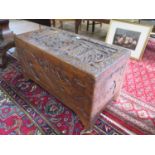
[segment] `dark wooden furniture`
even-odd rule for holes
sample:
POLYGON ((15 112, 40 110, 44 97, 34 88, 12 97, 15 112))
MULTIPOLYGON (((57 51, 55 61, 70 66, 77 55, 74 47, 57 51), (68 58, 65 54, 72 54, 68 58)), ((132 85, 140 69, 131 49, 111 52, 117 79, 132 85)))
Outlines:
POLYGON ((5 19, 1 20, 3 19, 0 19, 0 38, 1 40, 6 39, 10 39, 10 36, 12 39, 12 33, 9 28, 9 20, 5 19))
POLYGON ((38 24, 47 26, 51 26, 51 20, 49 19, 25 19, 27 20, 38 24))
POLYGON ((55 19, 25 19, 27 20, 41 25, 49 26, 49 27, 53 25, 55 28, 55 19))
POLYGON ((96 24, 100 24, 104 23, 109 24, 110 23, 110 19, 87 19, 87 32, 89 30, 90 20, 92 23, 92 30, 93 34, 95 30, 95 26, 96 24))
POLYGON ((79 26, 81 25, 82 19, 75 19, 75 33, 78 34, 79 26))
POLYGON ((51 28, 27 33, 16 36, 15 41, 19 60, 22 67, 24 76, 33 80, 45 89, 55 96, 56 96, 67 106, 77 113, 86 128, 90 128, 93 124, 96 118, 100 112, 104 109, 106 104, 111 100, 118 97, 126 64, 128 59, 130 55, 130 51, 119 47, 114 46, 98 41, 85 37, 61 30, 51 28))
MULTIPOLYGON (((75 33, 78 34, 78 31, 82 21, 82 19, 68 19, 70 20, 74 20, 75 22, 75 33)), ((61 23, 61 28, 63 28, 63 20, 59 20, 61 23)), ((54 18, 53 20, 52 20, 54 24, 53 25, 55 28, 55 24, 56 22, 54 18)), ((66 18, 65 21, 67 21, 66 18)))
MULTIPOLYGON (((87 31, 89 28, 89 22, 92 21, 92 32, 96 31, 95 30, 95 25, 96 21, 98 23, 104 23, 109 24, 110 23, 110 19, 85 19, 83 20, 87 20, 87 31)), ((78 30, 80 25, 82 21, 82 19, 76 19, 75 22, 75 33, 79 34, 78 33, 78 30)))
POLYGON ((7 58, 6 54, 9 49, 15 46, 14 41, 12 40, 3 40, 1 41, 0 39, 0 67, 5 67, 7 63, 7 58))
POLYGON ((9 20, 8 20, 4 19, 6 20, 0 20, 0 67, 5 67, 7 63, 7 59, 6 55, 7 51, 11 48, 14 47, 14 36, 12 32, 10 31, 9 26, 9 20))

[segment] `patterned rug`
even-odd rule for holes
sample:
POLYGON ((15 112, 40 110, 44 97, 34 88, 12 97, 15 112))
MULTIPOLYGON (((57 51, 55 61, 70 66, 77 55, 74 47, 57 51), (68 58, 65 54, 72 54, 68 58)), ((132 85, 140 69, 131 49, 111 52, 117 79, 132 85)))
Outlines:
MULTIPOLYGON (((11 57, 9 63, 6 69, 1 69, 0 74, 0 89, 3 95, 1 96, 3 102, 4 94, 8 102, 12 102, 13 108, 10 104, 9 109, 17 108, 29 118, 29 121, 37 131, 34 132, 37 134, 74 134, 72 135, 86 134, 83 132, 84 128, 81 122, 75 113, 64 105, 60 100, 51 95, 31 80, 27 81, 24 78, 21 72, 20 66, 16 60, 11 57)), ((101 115, 97 121, 92 132, 88 134, 127 134, 113 125, 112 127, 101 115)), ((1 130, 0 134, 12 134, 11 130, 8 130, 14 126, 13 122, 9 127, 6 120, 12 120, 12 117, 17 114, 14 113, 10 114, 6 109, 6 119, 0 119, 0 122, 3 122, 4 126, 0 126, 1 130)), ((23 132, 19 126, 19 132, 14 131, 14 134, 30 134, 27 132, 23 132)), ((0 111, 1 118, 4 114, 4 107, 2 101, 2 105, 0 111)), ((23 124, 24 127, 24 121, 23 123, 20 117, 19 119, 23 124)))
MULTIPOLYGON (((85 134, 83 126, 81 122, 75 113, 64 105, 60 100, 51 95, 31 80, 25 80, 21 72, 20 66, 16 60, 9 56, 9 63, 6 69, 0 69, 0 134, 67 134, 74 135, 85 134)), ((117 134, 155 134, 155 52, 147 48, 144 55, 143 59, 141 61, 129 60, 128 67, 124 81, 123 86, 120 97, 116 102, 112 102, 108 104, 105 110, 100 115, 94 126, 93 130, 88 134, 110 134, 108 135, 117 134)))
POLYGON ((142 60, 140 61, 130 60, 128 64, 128 69, 126 70, 126 74, 123 85, 122 92, 123 98, 120 97, 117 102, 113 102, 113 104, 109 104, 106 109, 103 113, 104 114, 109 118, 110 118, 114 121, 122 125, 122 126, 136 134, 155 134, 155 52, 149 45, 153 46, 149 43, 146 49, 142 60))
POLYGON ((16 102, 12 102, 9 98, 8 99, 5 93, 3 93, 0 89, 0 134, 6 135, 7 134, 12 134, 10 135, 19 134, 42 134, 39 132, 41 131, 37 129, 40 127, 35 126, 33 122, 16 104, 13 104, 16 102))

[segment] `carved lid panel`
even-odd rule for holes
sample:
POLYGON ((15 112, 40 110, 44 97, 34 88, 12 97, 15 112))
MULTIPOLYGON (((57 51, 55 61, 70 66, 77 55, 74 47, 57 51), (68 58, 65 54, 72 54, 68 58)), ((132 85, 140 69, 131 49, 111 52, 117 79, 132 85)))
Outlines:
POLYGON ((100 41, 95 40, 68 32, 61 30, 60 30, 53 28, 49 28, 41 30, 23 34, 16 37, 36 46, 41 49, 42 49, 46 52, 62 59, 68 63, 73 65, 78 68, 94 75, 95 76, 97 76, 103 72, 107 67, 111 65, 121 57, 125 55, 129 55, 129 51, 122 48, 110 45, 107 44, 100 41))

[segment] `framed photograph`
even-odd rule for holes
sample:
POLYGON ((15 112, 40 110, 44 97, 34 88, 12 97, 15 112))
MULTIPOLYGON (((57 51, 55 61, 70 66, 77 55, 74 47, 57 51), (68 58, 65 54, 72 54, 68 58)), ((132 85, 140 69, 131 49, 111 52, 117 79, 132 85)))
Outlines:
POLYGON ((123 47, 123 48, 127 48, 127 49, 131 50, 131 57, 137 59, 138 59, 142 58, 143 54, 144 51, 149 37, 150 33, 151 32, 153 27, 151 26, 142 25, 133 23, 119 21, 117 20, 111 20, 109 30, 106 39, 106 43, 112 44, 123 47))

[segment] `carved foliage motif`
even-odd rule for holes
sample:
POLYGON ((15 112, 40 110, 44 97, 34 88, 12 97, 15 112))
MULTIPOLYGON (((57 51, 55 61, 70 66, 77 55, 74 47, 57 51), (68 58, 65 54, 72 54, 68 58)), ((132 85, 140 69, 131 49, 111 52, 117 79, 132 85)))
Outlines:
POLYGON ((92 118, 95 118, 98 113, 99 113, 112 97, 114 97, 116 93, 118 93, 121 81, 127 58, 126 54, 121 51, 105 44, 103 44, 68 33, 63 31, 55 30, 51 30, 47 29, 26 34, 17 40, 17 49, 19 45, 18 52, 22 67, 26 75, 30 76, 30 78, 39 84, 45 89, 53 94, 53 95, 58 97, 65 104, 78 113, 85 127, 90 127, 92 118))
POLYGON ((91 41, 78 37, 69 33, 56 31, 47 29, 48 30, 33 32, 30 37, 30 40, 46 48, 49 48, 52 53, 61 56, 63 59, 63 56, 68 57, 70 62, 73 62, 78 61, 77 65, 79 63, 87 66, 87 70, 89 70, 95 74, 101 72, 103 68, 106 64, 107 65, 111 64, 113 60, 112 61, 111 55, 112 55, 118 52, 118 50, 114 48, 101 44, 91 41))
MULTIPOLYGON (((48 84, 49 88, 51 85, 55 85, 57 82, 57 88, 54 89, 58 92, 67 92, 66 88, 67 89, 71 91, 75 87, 78 91, 79 89, 79 93, 74 95, 73 98, 78 101, 84 101, 87 99, 83 96, 85 95, 81 93, 86 87, 85 83, 84 83, 79 79, 75 76, 70 77, 66 71, 61 68, 57 65, 55 65, 48 60, 48 59, 46 60, 38 55, 33 53, 33 51, 28 50, 21 48, 19 50, 18 48, 18 53, 23 56, 20 56, 21 60, 19 61, 23 62, 20 64, 24 64, 23 71, 29 74, 29 75, 33 75, 33 79, 34 77, 37 82, 42 81, 42 78, 44 78, 48 84), (40 71, 38 70, 40 67, 40 71), (37 69, 36 67, 37 65, 37 69), (28 59, 25 59, 26 58, 28 59)), ((86 102, 88 102, 87 100, 86 102)))
POLYGON ((55 66, 55 65, 51 63, 47 60, 46 61, 41 58, 36 56, 35 58, 38 62, 40 65, 49 76, 51 75, 56 76, 56 78, 57 80, 66 84, 70 87, 73 82, 75 86, 76 85, 80 87, 83 87, 84 89, 85 85, 85 84, 80 81, 80 80, 75 77, 70 78, 66 72, 58 66, 55 66))

